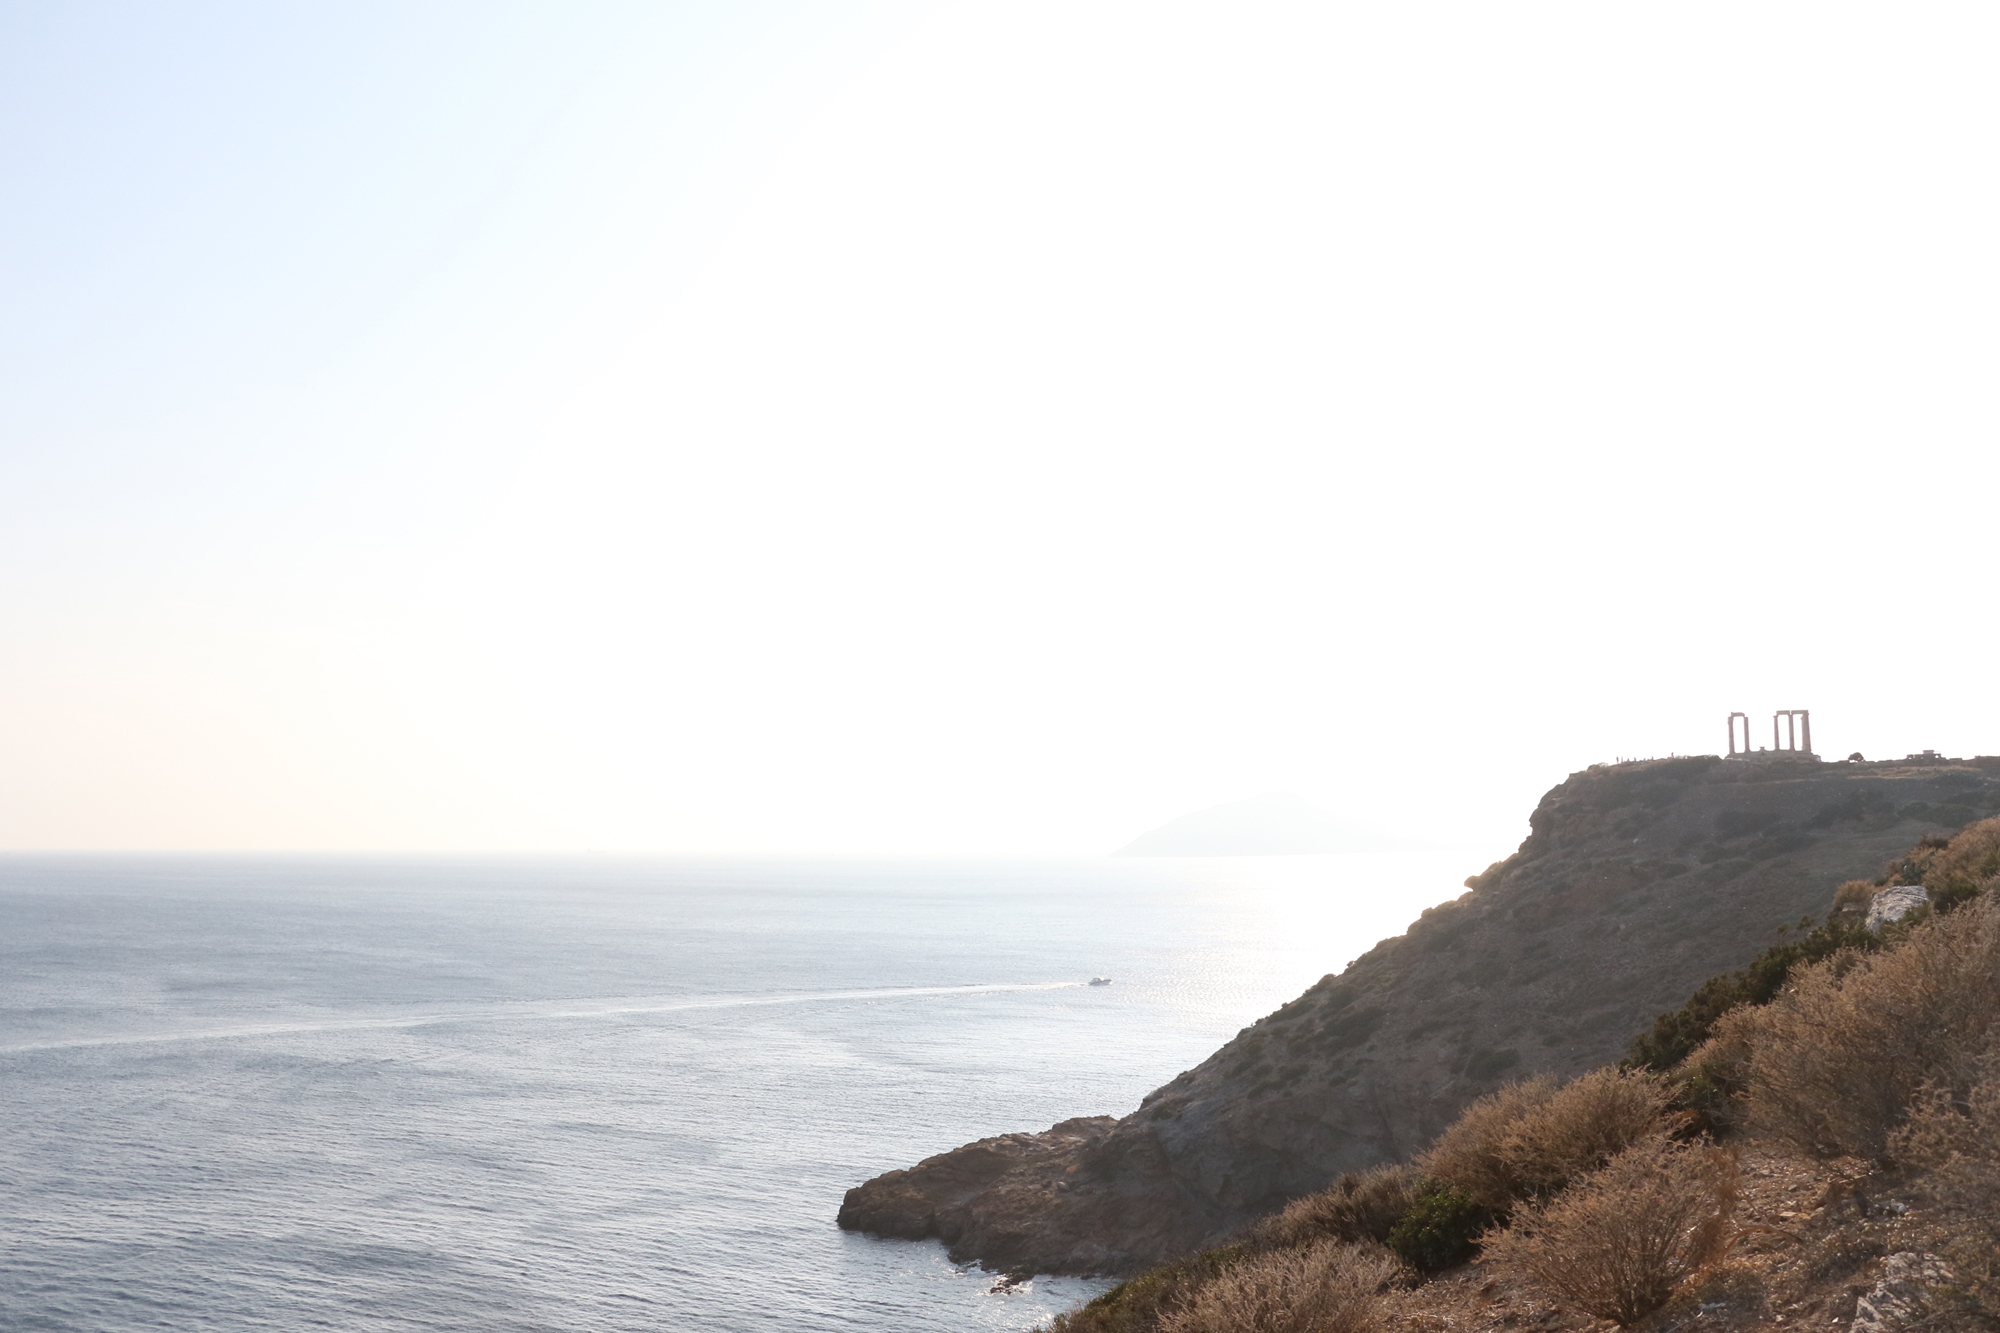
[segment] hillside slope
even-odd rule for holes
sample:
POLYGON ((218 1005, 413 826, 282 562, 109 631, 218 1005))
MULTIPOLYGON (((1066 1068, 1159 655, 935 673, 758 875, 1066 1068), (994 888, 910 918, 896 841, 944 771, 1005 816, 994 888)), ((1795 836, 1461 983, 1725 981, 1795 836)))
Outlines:
POLYGON ((2000 809, 2000 761, 1823 765, 1799 760, 1693 758, 1593 767, 1550 791, 1530 818, 1531 834, 1516 854, 1470 882, 1473 887, 1242 1033, 1208 1060, 1153 1092, 1132 1115, 1067 1121, 1050 1131, 981 1141, 852 1189, 839 1214, 842 1227, 913 1239, 942 1238, 956 1257, 1015 1272, 1129 1273, 1220 1238, 1351 1171, 1410 1156, 1476 1096, 1531 1072, 1572 1076, 1619 1057, 1626 1042, 1711 975, 1746 964, 1784 924, 1826 910, 1831 885, 1875 874, 1929 830, 1951 830, 2000 809))

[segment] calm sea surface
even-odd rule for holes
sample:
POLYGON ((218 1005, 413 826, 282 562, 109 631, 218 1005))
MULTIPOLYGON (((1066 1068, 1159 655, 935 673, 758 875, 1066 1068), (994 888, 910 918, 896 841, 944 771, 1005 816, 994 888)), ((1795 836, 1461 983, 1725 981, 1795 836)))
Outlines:
POLYGON ((0 857, 0 1327, 10 1330, 1023 1330, 1104 1285, 1063 1279, 996 1294, 992 1275, 951 1265, 938 1245, 868 1240, 832 1225, 846 1187, 975 1138, 1086 1114, 1122 1112, 1250 1022, 1405 923, 1484 864, 1473 853, 1346 857, 930 863, 0 857))

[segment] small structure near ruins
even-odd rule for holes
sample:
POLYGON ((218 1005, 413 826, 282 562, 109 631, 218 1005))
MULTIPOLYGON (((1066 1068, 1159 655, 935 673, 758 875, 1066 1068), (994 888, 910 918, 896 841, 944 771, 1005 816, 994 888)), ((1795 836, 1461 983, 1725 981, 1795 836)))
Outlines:
POLYGON ((1750 736, 1750 717, 1745 713, 1733 712, 1728 715, 1729 745, 1728 758, 1749 758, 1754 754, 1794 756, 1813 759, 1809 709, 1779 710, 1773 714, 1773 740, 1769 750, 1753 751, 1750 736), (1741 746, 1739 750, 1739 718, 1741 746))

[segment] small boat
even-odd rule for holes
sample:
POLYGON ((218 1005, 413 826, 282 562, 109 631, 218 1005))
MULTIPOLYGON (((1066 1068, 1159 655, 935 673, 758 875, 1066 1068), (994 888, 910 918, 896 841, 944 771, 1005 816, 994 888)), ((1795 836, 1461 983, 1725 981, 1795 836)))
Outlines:
POLYGON ((1107 977, 1098 976, 1090 979, 1087 985, 1094 986, 1107 986, 1112 984, 1111 979, 1107 977))

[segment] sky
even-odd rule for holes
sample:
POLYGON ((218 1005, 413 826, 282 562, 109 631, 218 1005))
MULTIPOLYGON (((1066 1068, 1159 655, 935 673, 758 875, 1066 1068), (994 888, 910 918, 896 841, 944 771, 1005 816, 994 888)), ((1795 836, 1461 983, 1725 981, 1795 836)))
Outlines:
POLYGON ((1229 3, 935 0, 12 3, 0 7, 0 848, 1095 855, 1187 811, 1280 790, 1385 832, 1504 853, 1542 791, 1592 762, 1721 749, 1726 714, 1807 707, 1823 754, 2000 753, 1993 675, 2000 287, 2000 15, 1979 4, 1229 3))

